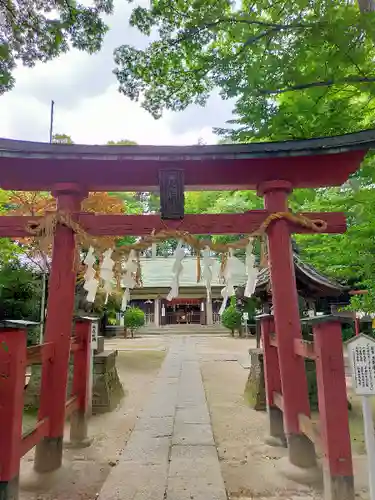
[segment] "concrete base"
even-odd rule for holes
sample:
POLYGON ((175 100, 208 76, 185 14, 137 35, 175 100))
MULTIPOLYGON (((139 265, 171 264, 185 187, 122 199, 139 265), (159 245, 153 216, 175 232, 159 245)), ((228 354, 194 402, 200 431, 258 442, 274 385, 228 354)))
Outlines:
POLYGON ((279 444, 274 444, 274 446, 280 446, 287 447, 287 442, 284 430, 283 417, 283 413, 279 408, 275 407, 270 407, 268 410, 270 429, 270 436, 268 444, 273 445, 270 443, 274 442, 279 444))
POLYGON ((83 449, 91 446, 93 439, 91 438, 85 438, 84 440, 78 441, 71 441, 73 440, 68 441, 64 441, 64 448, 67 449, 83 449))
POLYGON ((0 500, 18 500, 19 496, 19 476, 16 476, 16 477, 9 481, 0 481, 0 500))
POLYGON ((328 471, 324 471, 324 500, 355 500, 354 484, 354 480, 353 476, 345 477, 347 476, 331 476, 328 471))
POLYGON ((83 413, 80 411, 76 411, 71 414, 70 420, 70 442, 79 444, 78 443, 86 441, 88 436, 88 422, 87 414, 83 413))
MULTIPOLYGON (((36 472, 32 463, 27 461, 22 464, 22 471, 20 477, 20 492, 33 493, 32 497, 35 498, 46 493, 48 495, 57 484, 63 484, 72 480, 71 468, 71 464, 63 460, 62 465, 59 469, 51 472, 41 473, 36 472)), ((30 498, 27 494, 26 498, 30 498)))
POLYGON ((298 467, 290 463, 288 457, 282 457, 278 462, 278 470, 281 474, 287 478, 300 484, 306 485, 321 490, 323 489, 323 475, 321 469, 317 465, 314 467, 304 468, 298 467))
POLYGON ((299 468, 308 469, 316 467, 317 463, 315 449, 314 445, 305 435, 301 434, 291 434, 287 436, 287 443, 289 455, 289 459, 291 464, 299 468))
POLYGON ((279 438, 271 436, 267 436, 264 440, 265 444, 272 447, 280 447, 285 448, 287 447, 286 440, 282 440, 279 438))
POLYGON ((60 468, 62 464, 63 442, 63 437, 53 438, 44 437, 35 447, 35 453, 34 468, 36 472, 41 473, 45 473, 54 471, 60 468))

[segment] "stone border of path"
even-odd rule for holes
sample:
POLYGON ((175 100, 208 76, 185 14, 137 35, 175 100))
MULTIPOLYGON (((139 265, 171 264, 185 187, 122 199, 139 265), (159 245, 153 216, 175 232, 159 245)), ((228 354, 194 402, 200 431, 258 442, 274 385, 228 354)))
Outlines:
POLYGON ((194 341, 185 336, 174 340, 153 386, 150 400, 141 413, 116 467, 112 469, 99 495, 98 500, 228 500, 221 472, 204 391, 198 358, 196 354, 194 341))

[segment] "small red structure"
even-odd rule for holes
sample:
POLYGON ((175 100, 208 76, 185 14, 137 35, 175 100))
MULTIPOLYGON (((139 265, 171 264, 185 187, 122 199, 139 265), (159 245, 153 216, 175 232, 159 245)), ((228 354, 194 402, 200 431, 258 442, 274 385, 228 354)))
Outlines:
MULTIPOLYGON (((90 235, 146 235, 166 227, 196 234, 248 234, 256 230, 270 215, 288 212, 288 196, 294 188, 331 186, 340 185, 357 170, 368 149, 375 144, 375 131, 366 131, 341 137, 272 143, 187 147, 54 145, 0 140, 0 186, 5 189, 52 191, 57 200, 58 209, 68 215, 90 235), (80 213, 81 201, 89 191, 157 191, 164 170, 179 172, 175 179, 183 179, 187 190, 206 189, 255 189, 265 199, 265 210, 240 214, 206 215, 187 215, 181 220, 162 220, 157 216, 96 215, 80 213)), ((281 216, 270 224, 267 230, 270 268, 274 306, 274 319, 277 342, 277 353, 273 352, 264 332, 268 400, 271 430, 287 443, 291 463, 302 468, 314 465, 316 460, 313 442, 301 425, 301 416, 310 417, 304 361, 300 351, 301 331, 290 236, 291 232, 314 232, 281 216)), ((43 473, 61 466, 63 432, 67 405, 65 400, 73 307, 75 276, 73 271, 74 249, 74 234, 72 229, 59 223, 55 232, 45 337, 46 344, 53 346, 53 359, 43 358, 42 397, 39 418, 44 431, 35 430, 33 444, 37 443, 35 469, 43 473)), ((348 421, 345 409, 335 430, 332 425, 337 412, 326 402, 335 400, 341 412, 345 389, 341 346, 338 354, 338 326, 331 325, 327 336, 321 334, 325 327, 316 327, 316 350, 329 349, 330 356, 319 357, 318 368, 323 435, 328 459, 327 492, 333 492, 333 500, 353 499, 353 473, 348 456, 350 445, 341 448, 340 442, 348 442, 348 421), (343 458, 346 466, 335 466, 343 458)), ((18 373, 0 391, 0 420, 7 431, 0 432, 0 464, 12 460, 12 468, 0 469, 0 479, 6 487, 17 475, 19 459, 23 449, 20 442, 21 381, 18 373), (12 402, 12 420, 6 406, 12 402), (9 428, 15 431, 9 439, 9 428)), ((0 236, 17 237, 28 236, 27 223, 35 218, 0 216, 0 236)), ((25 366, 23 336, 19 334, 11 340, 9 353, 1 358, 23 370, 25 366)), ((309 219, 319 219, 327 222, 326 233, 345 232, 345 218, 342 213, 304 214, 309 219)), ((181 217, 181 194, 177 189, 173 218, 181 217)), ((81 381, 74 386, 82 390, 81 381)))
MULTIPOLYGON (((41 391, 41 408, 35 428, 26 434, 22 434, 22 421, 24 406, 23 396, 25 384, 26 367, 35 364, 42 362, 44 372, 48 374, 46 367, 56 365, 60 358, 60 354, 56 348, 56 342, 46 342, 40 345, 27 348, 26 343, 27 331, 17 328, 0 328, 0 416, 1 420, 0 431, 0 498, 6 500, 13 500, 18 498, 18 484, 20 459, 38 443, 43 443, 45 438, 49 439, 53 431, 51 425, 56 419, 53 405, 50 400, 50 393, 41 391)), ((73 353, 74 357, 73 380, 72 396, 66 401, 66 386, 63 394, 59 393, 59 402, 63 404, 63 420, 71 415, 71 439, 75 444, 84 443, 87 438, 86 415, 89 403, 88 397, 91 321, 77 319, 74 338, 69 335, 68 342, 68 354, 73 353)), ((52 469, 49 460, 55 459, 61 454, 58 450, 47 459, 43 452, 36 456, 36 465, 40 471, 52 469)), ((57 468, 61 464, 55 462, 52 467, 57 468)), ((67 373, 67 366, 61 371, 67 373)))

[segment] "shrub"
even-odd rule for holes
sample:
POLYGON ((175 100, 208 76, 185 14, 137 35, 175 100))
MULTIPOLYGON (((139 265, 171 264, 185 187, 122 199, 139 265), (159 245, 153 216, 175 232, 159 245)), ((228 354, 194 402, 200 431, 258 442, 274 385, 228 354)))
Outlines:
POLYGON ((134 332, 145 324, 145 314, 140 308, 136 307, 128 307, 124 313, 124 326, 130 330, 132 338, 134 337, 134 332))
POLYGON ((233 337, 234 335, 235 330, 239 330, 241 327, 242 316, 241 312, 237 310, 236 306, 232 303, 223 313, 221 318, 223 326, 230 330, 233 337))

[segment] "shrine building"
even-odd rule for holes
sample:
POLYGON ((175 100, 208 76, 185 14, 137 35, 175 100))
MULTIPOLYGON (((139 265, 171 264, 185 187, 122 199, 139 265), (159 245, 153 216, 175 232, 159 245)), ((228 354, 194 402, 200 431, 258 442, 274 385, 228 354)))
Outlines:
MULTIPOLYGON (((171 301, 166 299, 170 289, 172 270, 175 261, 174 257, 153 256, 141 258, 140 262, 142 271, 142 287, 131 290, 131 305, 140 307, 145 312, 147 325, 162 326, 169 324, 191 324, 210 325, 220 323, 220 317, 218 313, 222 303, 221 291, 225 285, 220 275, 220 261, 215 259, 212 269, 211 298, 207 299, 207 291, 203 281, 197 282, 197 256, 186 256, 183 260, 183 271, 180 278, 179 291, 179 296, 171 301)), ((236 258, 233 280, 235 287, 241 287, 245 285, 247 279, 245 266, 243 262, 236 258)))

